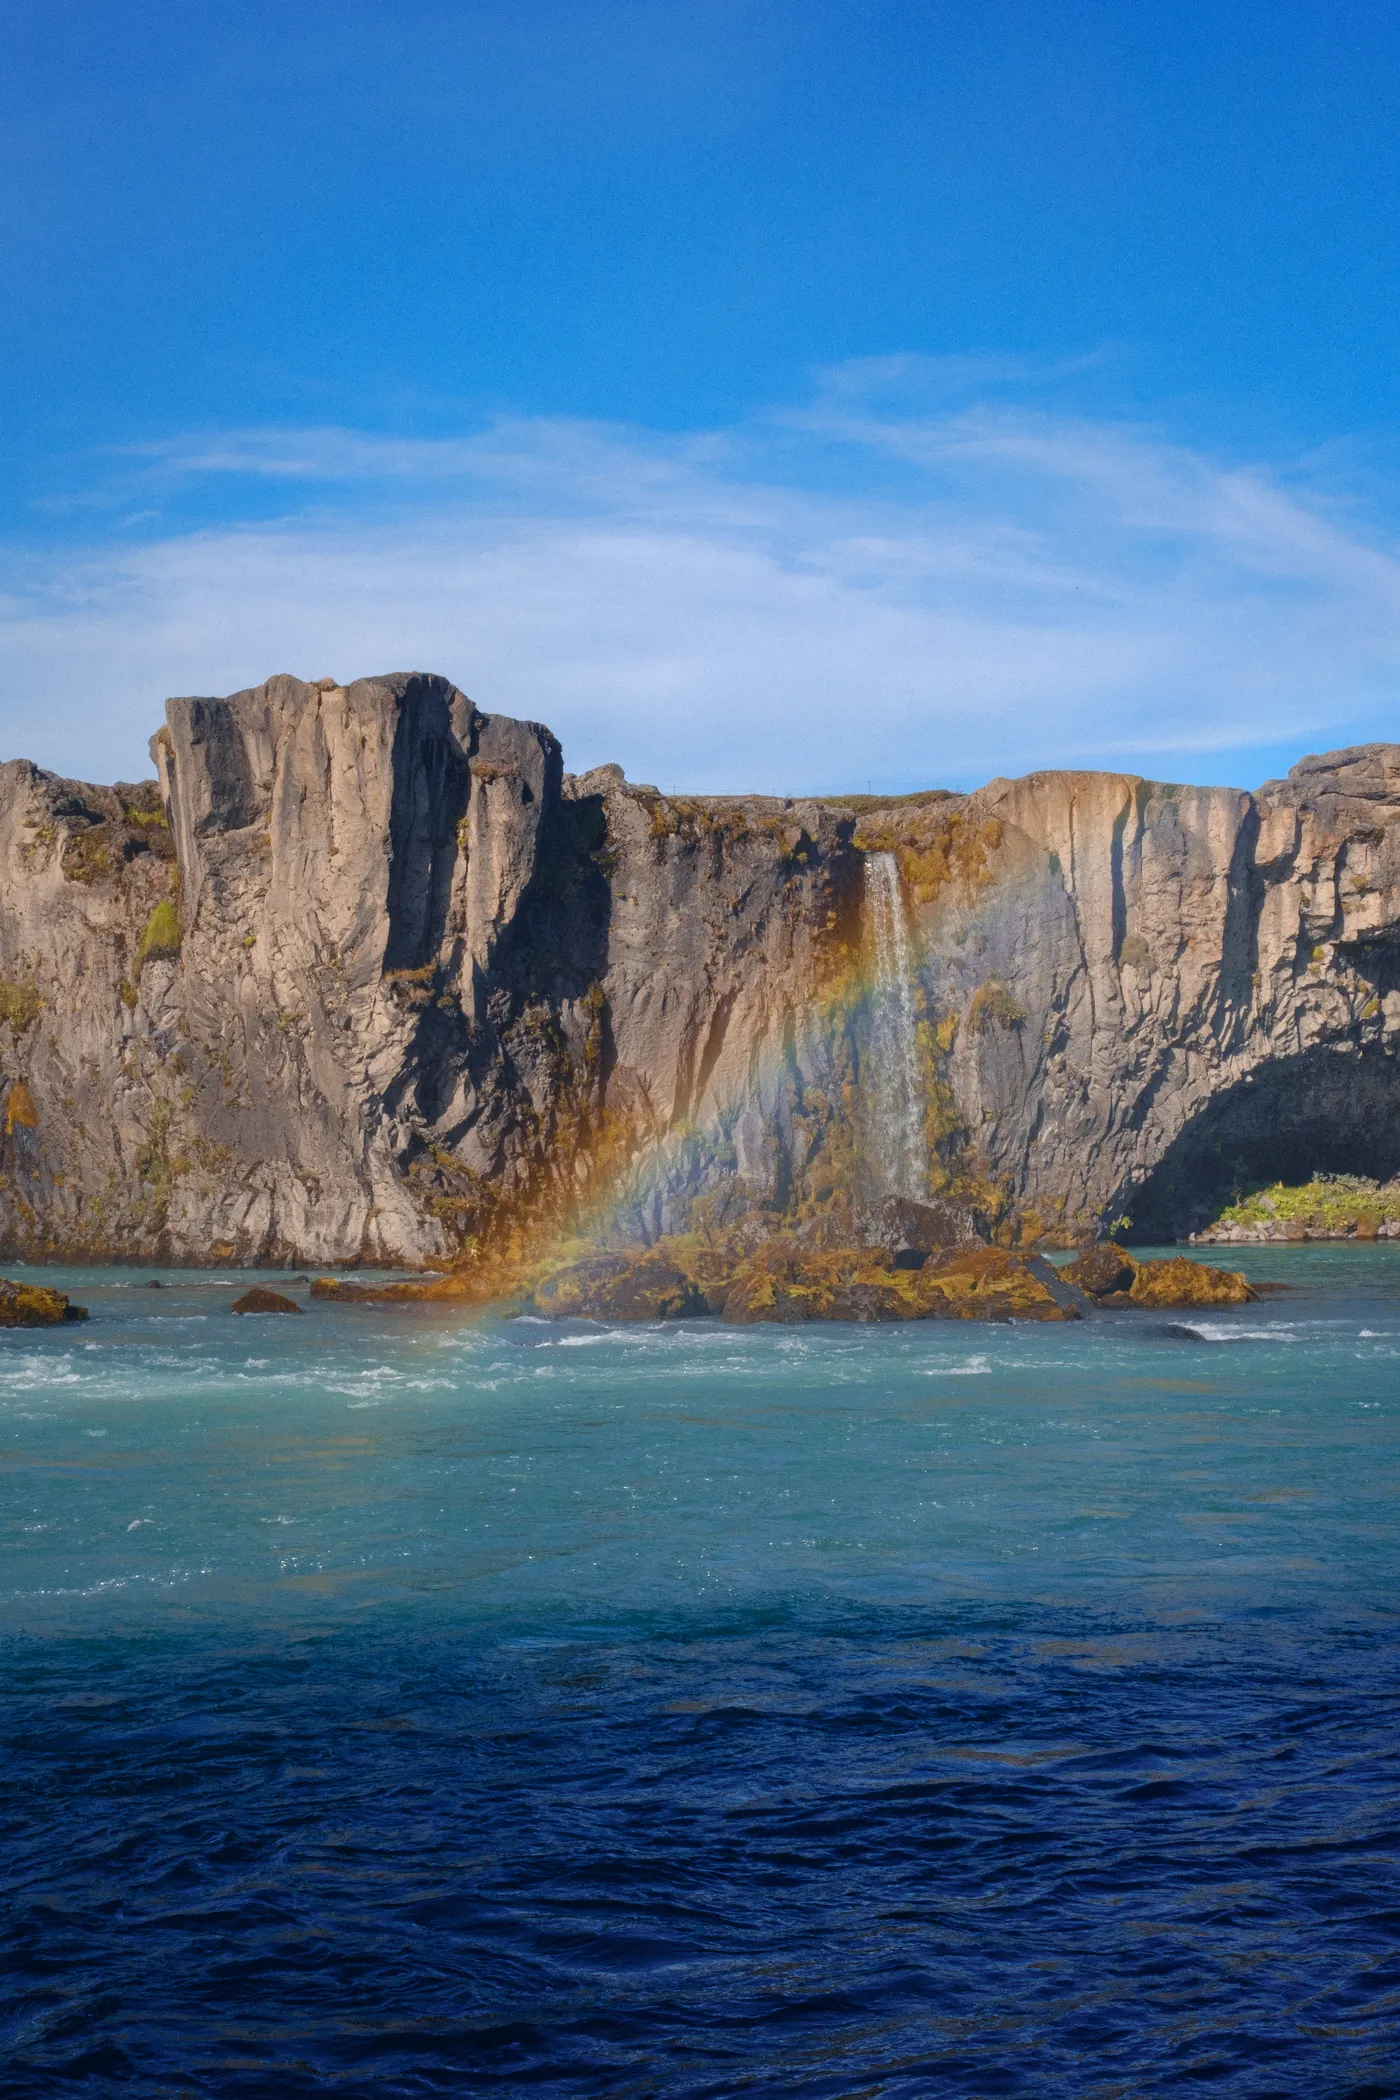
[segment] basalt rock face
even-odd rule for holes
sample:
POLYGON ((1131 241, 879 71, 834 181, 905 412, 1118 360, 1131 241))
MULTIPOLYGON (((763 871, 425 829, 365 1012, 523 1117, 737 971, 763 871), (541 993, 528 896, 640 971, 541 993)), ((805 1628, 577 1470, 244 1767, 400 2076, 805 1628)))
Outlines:
MULTIPOLYGON (((141 1259, 423 1263, 579 1215, 616 1187, 629 1165, 724 1089, 749 1115, 671 1176, 722 1201, 735 1159, 771 1182, 772 1137, 745 1085, 756 1045, 781 1038, 823 977, 823 948, 860 892, 849 822, 812 805, 749 801, 667 804, 610 769, 571 781, 548 729, 482 713, 444 678, 401 673, 342 686, 280 677, 228 699, 173 699, 152 746, 160 788, 91 790, 14 761, 0 768, 0 1244, 16 1252, 141 1259)), ((670 1200, 660 1182, 614 1229, 634 1237, 670 1200)))
POLYGON ((1233 1186, 1327 1170, 1388 1174, 1400 1156, 1400 746, 1380 745, 1308 759, 1257 793, 1165 786, 1119 775, 1058 773, 992 783, 943 818, 944 842, 910 839, 900 853, 920 905, 928 1003, 950 1041, 941 1069, 957 1121, 1032 1235, 1040 1225, 1082 1234, 1096 1220, 1129 1214, 1137 1237, 1173 1237, 1200 1223, 1233 1186))
POLYGON ((1313 758, 1254 796, 1093 774, 1055 774, 889 804, 659 796, 609 768, 572 779, 548 730, 483 713, 444 678, 398 674, 341 685, 282 677, 231 698, 173 700, 153 746, 160 784, 88 788, 13 760, 0 773, 0 1250, 147 1260, 448 1264, 569 1230, 606 1249, 680 1232, 793 1229, 831 1245, 884 1198, 866 1141, 870 1047, 862 980, 866 852, 895 853, 907 906, 928 1176, 902 1198, 936 1201, 1009 1239, 1084 1235, 1123 1211, 1150 1232, 1188 1230, 1240 1176, 1400 1168, 1400 746, 1313 758))

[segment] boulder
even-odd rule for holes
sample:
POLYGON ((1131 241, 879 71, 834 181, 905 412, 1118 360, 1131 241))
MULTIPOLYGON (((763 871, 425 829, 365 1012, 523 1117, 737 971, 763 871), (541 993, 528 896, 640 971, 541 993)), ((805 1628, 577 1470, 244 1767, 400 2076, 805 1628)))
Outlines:
POLYGON ((1109 1243, 1102 1243, 1089 1249, 1061 1272, 1067 1280, 1096 1300, 1115 1293, 1130 1291, 1137 1267, 1133 1259, 1119 1246, 1109 1243))
POLYGON ((301 1316, 304 1310, 292 1300, 280 1293, 263 1287, 254 1287, 235 1300, 229 1310, 236 1314, 291 1314, 301 1316))
POLYGON ((556 1272, 536 1287, 532 1303, 537 1314, 550 1318, 582 1317, 610 1321, 652 1321, 687 1318, 707 1314, 711 1309, 703 1288, 661 1249, 636 1256, 621 1254, 590 1257, 556 1272))
POLYGON ((1256 1294, 1240 1273, 1215 1268, 1180 1256, 1172 1259, 1138 1262, 1128 1300, 1134 1305, 1159 1309, 1183 1307, 1237 1306, 1254 1301, 1256 1294))
POLYGON ((951 1254, 929 1263, 914 1280, 920 1307, 918 1317, 954 1319, 1060 1321, 1079 1319, 1090 1309, 1088 1298, 1043 1257, 991 1246, 951 1254))
POLYGON ((949 1252, 930 1260, 918 1271, 887 1267, 866 1249, 814 1252, 771 1248, 739 1268, 723 1309, 725 1320, 743 1324, 765 1321, 789 1323, 812 1320, 894 1321, 916 1319, 950 1319, 1062 1321, 1082 1317, 1088 1302, 1041 1257, 1014 1253, 1000 1248, 981 1247, 949 1252))
POLYGON ((732 1281, 722 1307, 723 1319, 732 1324, 776 1323, 795 1324, 814 1320, 870 1322, 900 1321, 918 1316, 910 1297, 897 1278, 873 1259, 868 1249, 798 1250, 789 1245, 765 1250, 741 1265, 732 1281))
POLYGON ((918 1269, 934 1251, 985 1245, 989 1237, 987 1218, 972 1206, 943 1199, 923 1201, 892 1194, 856 1215, 856 1237, 862 1243, 885 1251, 894 1266, 918 1269))
POLYGON ((686 1241, 669 1243, 678 1266, 704 1296, 707 1311, 717 1314, 722 1312, 732 1287, 734 1277, 744 1255, 734 1243, 715 1245, 686 1241))
POLYGON ((86 1308, 71 1304, 67 1295, 49 1288, 0 1278, 0 1327, 39 1327, 88 1319, 86 1308))
POLYGON ((1114 1245, 1102 1244, 1091 1249, 1062 1272, 1064 1280, 1078 1287, 1099 1305, 1111 1308, 1141 1307, 1164 1309, 1183 1307, 1239 1305, 1251 1302, 1257 1294, 1241 1275, 1180 1257, 1143 1261, 1114 1245))

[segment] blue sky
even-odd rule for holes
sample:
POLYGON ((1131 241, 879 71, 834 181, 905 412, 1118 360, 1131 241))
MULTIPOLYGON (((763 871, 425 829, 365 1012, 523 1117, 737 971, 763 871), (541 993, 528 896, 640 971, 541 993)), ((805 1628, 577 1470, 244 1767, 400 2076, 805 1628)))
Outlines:
POLYGON ((610 757, 667 787, 800 789, 955 784, 1059 762, 1253 783, 1307 749, 1396 734, 1400 666, 1399 226, 1400 16, 1389 0, 952 4, 549 4, 8 2, 0 110, 0 751, 94 777, 136 773, 168 691, 226 691, 284 668, 312 677, 416 666, 446 670, 484 705, 549 720, 579 767, 610 757))

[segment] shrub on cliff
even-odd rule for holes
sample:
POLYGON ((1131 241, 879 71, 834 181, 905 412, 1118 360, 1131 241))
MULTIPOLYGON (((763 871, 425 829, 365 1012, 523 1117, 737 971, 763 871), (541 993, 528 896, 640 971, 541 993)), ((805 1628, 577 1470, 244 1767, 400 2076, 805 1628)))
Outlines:
POLYGON ((994 1027, 1006 1030, 1018 1027, 1026 1020, 1025 1010, 1001 980, 991 979, 977 989, 969 1005, 966 1024, 969 1032, 975 1035, 984 1034, 994 1027))
POLYGON ((44 1005, 43 997, 36 984, 31 981, 0 979, 0 1021, 8 1024, 17 1037, 25 1033, 37 1018, 44 1005))
POLYGON ((165 959, 174 960, 180 953, 181 933, 178 915, 174 901, 168 897, 160 900, 151 911, 139 941, 136 956, 136 968, 138 973, 148 961, 165 959))

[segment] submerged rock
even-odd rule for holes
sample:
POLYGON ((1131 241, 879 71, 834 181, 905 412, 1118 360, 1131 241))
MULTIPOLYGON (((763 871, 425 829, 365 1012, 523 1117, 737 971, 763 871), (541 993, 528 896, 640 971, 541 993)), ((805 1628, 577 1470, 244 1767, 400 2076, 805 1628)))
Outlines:
POLYGON ((304 1310, 291 1299, 276 1291, 261 1287, 254 1287, 235 1300, 229 1309, 236 1314, 285 1314, 302 1315, 304 1310))
POLYGON ((49 1288, 0 1278, 0 1327, 38 1327, 88 1319, 87 1309, 71 1304, 67 1295, 49 1288))
POLYGON ((1140 1260, 1116 1245, 1102 1244, 1089 1250, 1061 1274, 1101 1306, 1167 1309, 1183 1307, 1240 1305, 1253 1301, 1257 1293, 1239 1273, 1220 1269, 1182 1257, 1159 1260, 1140 1260))

